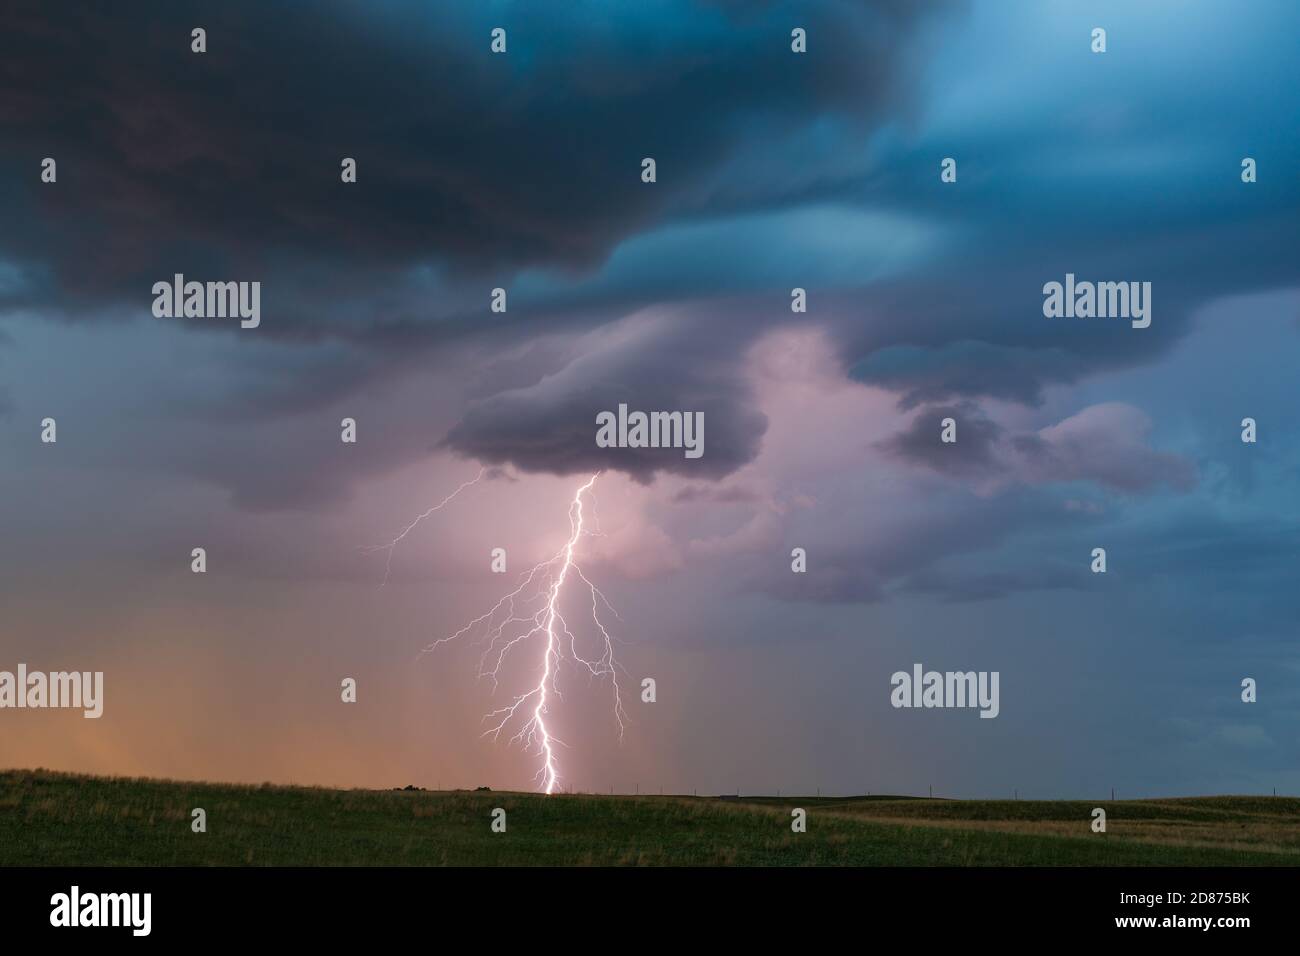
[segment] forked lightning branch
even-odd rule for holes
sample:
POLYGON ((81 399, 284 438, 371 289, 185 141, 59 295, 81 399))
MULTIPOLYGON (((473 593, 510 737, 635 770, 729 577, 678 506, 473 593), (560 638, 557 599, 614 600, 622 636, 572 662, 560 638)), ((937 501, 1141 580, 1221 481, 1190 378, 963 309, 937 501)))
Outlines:
MULTIPOLYGON (((523 687, 511 692, 510 702, 486 714, 484 735, 497 739, 504 735, 538 757, 540 764, 535 777, 541 791, 550 794, 558 791, 562 779, 557 748, 563 744, 548 722, 554 705, 562 699, 558 685, 562 672, 568 669, 601 681, 609 679, 613 716, 621 740, 626 718, 620 691, 614 641, 603 616, 619 616, 600 589, 586 575, 576 559, 583 539, 597 532, 588 527, 584 504, 599 476, 597 472, 577 488, 568 508, 569 534, 564 546, 522 574, 520 584, 486 612, 454 633, 434 640, 422 653, 430 653, 442 645, 464 639, 477 640, 483 647, 478 669, 479 677, 490 680, 494 694, 499 688, 507 663, 522 656, 531 675, 523 687), (565 615, 566 595, 582 599, 583 617, 591 617, 581 638, 565 615)), ((390 564, 393 549, 417 524, 437 511, 482 477, 483 471, 410 523, 390 543, 371 550, 387 550, 390 564)))

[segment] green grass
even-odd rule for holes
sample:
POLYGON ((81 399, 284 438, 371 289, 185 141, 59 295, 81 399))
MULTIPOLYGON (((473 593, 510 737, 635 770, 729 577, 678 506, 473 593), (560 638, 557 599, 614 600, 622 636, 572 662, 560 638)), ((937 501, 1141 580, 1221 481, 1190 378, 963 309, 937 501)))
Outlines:
POLYGON ((891 798, 742 798, 564 795, 549 797, 521 793, 338 790, 78 776, 39 771, 0 771, 0 865, 1092 865, 1294 865, 1300 863, 1300 801, 1290 798, 1224 797, 1122 802, 962 801, 891 798), (1108 834, 1090 833, 1091 809, 1099 805, 1108 809, 1108 834), (808 810, 807 833, 791 833, 791 807, 808 810), (495 806, 507 810, 507 833, 492 834, 489 823, 495 806), (208 833, 191 833, 191 809, 206 809, 208 833))

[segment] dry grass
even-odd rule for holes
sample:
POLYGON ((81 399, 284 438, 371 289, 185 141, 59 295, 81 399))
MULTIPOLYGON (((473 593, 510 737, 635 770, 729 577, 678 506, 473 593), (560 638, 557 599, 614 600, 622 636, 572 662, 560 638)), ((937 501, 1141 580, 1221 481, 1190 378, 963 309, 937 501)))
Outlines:
POLYGON ((749 866, 762 865, 1295 865, 1300 862, 1300 801, 1241 797, 1112 803, 784 798, 728 800, 689 797, 564 795, 549 797, 523 793, 338 790, 75 776, 38 771, 0 771, 0 865, 670 865, 749 866), (1097 836, 1088 829, 1093 805, 1107 808, 1109 833, 1097 836), (807 833, 792 834, 790 810, 798 805, 807 809, 807 833), (488 824, 496 806, 508 811, 507 834, 493 834, 488 824), (190 831, 192 808, 207 810, 208 833, 190 831))

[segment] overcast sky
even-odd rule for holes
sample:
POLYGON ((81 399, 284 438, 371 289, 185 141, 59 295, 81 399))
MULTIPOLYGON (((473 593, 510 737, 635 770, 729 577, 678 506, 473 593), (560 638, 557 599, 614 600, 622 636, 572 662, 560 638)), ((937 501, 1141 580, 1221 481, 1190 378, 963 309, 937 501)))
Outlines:
MULTIPOLYGON (((579 564, 610 599, 629 722, 620 743, 606 683, 567 673, 551 712, 566 786, 587 789, 897 792, 1028 797, 1298 791, 1300 474, 1300 95, 1294 53, 1300 6, 1276 2, 733 2, 416 4, 408 1, 117 5, 52 16, 44 3, 20 0, 0 39, 0 669, 105 671, 105 715, 0 710, 0 767, 356 786, 532 787, 537 756, 479 734, 511 689, 475 679, 482 649, 461 641, 418 653, 489 609, 523 571, 565 544, 574 489, 600 469, 592 503, 601 533, 580 541, 579 564), (1000 715, 890 707, 890 674, 919 662, 937 670, 999 670, 1000 715), (619 407, 704 411, 705 455, 596 448, 595 413, 619 407), (261 282, 261 323, 152 316, 152 283, 186 278, 261 282), (1082 280, 1151 282, 1151 321, 1044 318, 1042 285, 1070 273, 1082 280), (484 477, 412 530, 392 552, 368 552, 483 469, 484 477), (358 182, 340 183, 342 157, 357 158, 358 182), (357 419, 358 443, 340 442, 341 418, 357 419), (507 29, 508 53, 489 51, 492 28, 507 29), (358 680, 358 703, 340 702, 342 678, 358 680), (959 422, 955 446, 938 441, 945 417, 959 422), (807 29, 807 54, 790 52, 792 28, 807 29), (808 573, 790 572, 793 547, 807 549, 808 573), (193 547, 207 549, 208 572, 190 573, 193 547), (807 289, 808 313, 790 312, 794 286, 807 289), (58 443, 40 443, 44 417, 57 419, 58 443), (1257 419, 1258 443, 1240 441, 1242 418, 1257 419), (42 158, 57 159, 57 183, 40 182, 42 158), (1258 681, 1258 703, 1240 701, 1242 678, 1258 681), (489 570, 496 547, 507 549, 509 574, 489 570), (190 52, 194 26, 207 29, 207 53, 190 52), (508 312, 489 310, 494 287, 508 290, 508 312), (1107 549, 1107 573, 1089 572, 1095 547, 1107 549), (957 159, 957 182, 939 181, 943 158, 957 159), (642 678, 656 678, 657 702, 639 700, 642 678), (1242 183, 1242 158, 1257 160, 1258 182, 1242 183), (640 181, 645 156, 656 158, 657 182, 640 181), (1097 26, 1107 29, 1107 53, 1090 52, 1097 26)), ((509 677, 527 682, 528 652, 509 677)))

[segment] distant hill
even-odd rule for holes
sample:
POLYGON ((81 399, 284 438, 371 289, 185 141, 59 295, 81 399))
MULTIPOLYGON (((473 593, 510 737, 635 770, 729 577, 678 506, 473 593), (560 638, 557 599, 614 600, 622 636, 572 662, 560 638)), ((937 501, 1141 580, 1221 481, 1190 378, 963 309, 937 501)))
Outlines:
POLYGON ((956 865, 1166 865, 1300 865, 1300 800, 1293 798, 1219 797, 1124 801, 978 801, 877 797, 730 797, 563 795, 463 791, 361 790, 236 785, 70 775, 40 771, 0 771, 0 865, 956 865), (1100 805, 1107 812, 1107 834, 1090 832, 1091 811, 1100 805), (807 810, 807 833, 791 832, 791 809, 807 810), (197 807, 206 810, 207 833, 191 832, 191 812, 197 807), (506 833, 491 832, 492 811, 506 809, 506 833))

